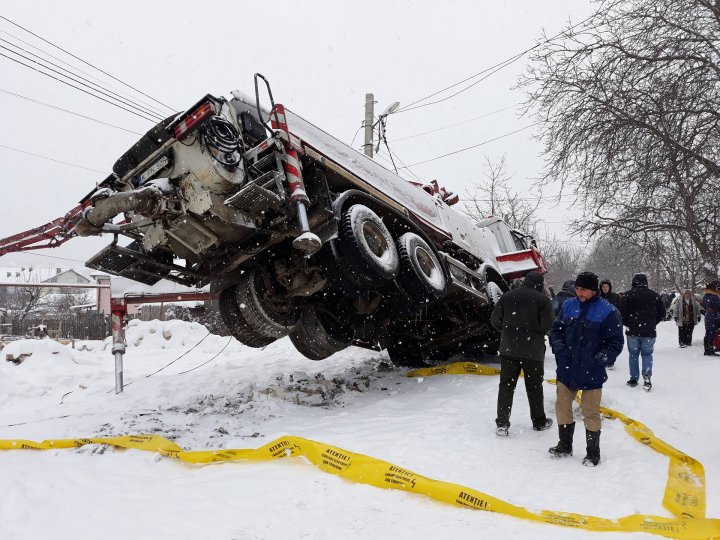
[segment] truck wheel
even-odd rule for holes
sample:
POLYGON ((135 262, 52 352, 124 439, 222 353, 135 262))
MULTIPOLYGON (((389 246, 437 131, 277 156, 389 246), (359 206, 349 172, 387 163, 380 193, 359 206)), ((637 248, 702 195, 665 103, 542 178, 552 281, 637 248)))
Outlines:
POLYGON ((486 285, 486 293, 490 302, 494 306, 498 302, 503 293, 502 289, 498 284, 493 281, 488 281, 486 285))
POLYGON ((398 281, 403 291, 415 301, 425 303, 444 297, 446 289, 446 279, 439 261, 431 247, 419 235, 410 232, 404 234, 398 239, 397 246, 400 258, 400 270, 398 281))
POLYGON ((260 334, 247 324, 237 303, 235 285, 221 291, 219 298, 219 310, 222 321, 233 336, 240 342, 245 345, 256 348, 264 347, 276 340, 260 334))
POLYGON ((366 206, 355 203, 343 214, 338 245, 339 251, 342 256, 356 272, 373 283, 392 281, 397 276, 399 269, 399 257, 392 236, 378 215, 366 206))
POLYGON ((242 279, 235 286, 236 293, 235 298, 243 320, 257 333, 268 338, 276 339, 284 336, 291 332, 295 326, 298 316, 297 312, 292 305, 272 295, 266 286, 264 273, 259 269, 255 268, 244 273, 242 279))
POLYGON ((354 332, 352 328, 324 309, 310 307, 302 310, 297 324, 289 336, 296 349, 303 355, 312 360, 322 360, 346 348, 352 343, 354 332))

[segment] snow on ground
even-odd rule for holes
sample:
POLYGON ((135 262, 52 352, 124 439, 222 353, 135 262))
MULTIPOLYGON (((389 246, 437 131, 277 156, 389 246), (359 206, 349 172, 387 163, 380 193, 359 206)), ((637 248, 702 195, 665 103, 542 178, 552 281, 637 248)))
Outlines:
MULTIPOLYGON (((637 512, 671 517, 661 504, 669 460, 631 438, 620 423, 604 420, 601 443, 603 461, 597 469, 583 467, 584 430, 578 425, 574 457, 555 461, 546 452, 557 441, 557 431, 533 432, 522 382, 517 389, 510 438, 496 438, 494 429, 497 377, 445 376, 411 379, 389 363, 386 354, 352 348, 321 362, 306 360, 284 339, 261 350, 244 347, 232 338, 210 335, 202 325, 177 321, 132 322, 128 330, 124 394, 114 394, 114 367, 109 341, 78 343, 78 351, 41 341, 13 343, 0 352, 0 438, 35 440, 144 433, 159 433, 188 449, 257 447, 283 434, 293 434, 384 459, 429 477, 470 486, 518 505, 616 518, 637 512), (33 352, 19 364, 5 361, 7 352, 33 352)), ((175 539, 378 538, 621 538, 629 535, 590 533, 449 506, 419 496, 357 484, 323 473, 300 458, 262 463, 234 463, 194 466, 149 453, 90 446, 79 449, 41 452, 13 451, 0 453, 0 528, 3 538, 171 538, 175 539)), ((661 438, 704 463, 707 479, 708 517, 720 517, 720 426, 715 416, 720 408, 717 386, 720 358, 702 357, 701 326, 696 329, 693 348, 679 350, 674 323, 659 326, 652 393, 627 387, 627 351, 621 357, 604 390, 603 404, 644 423, 661 438)), ((554 387, 545 385, 546 411, 554 419, 554 387)), ((554 376, 554 359, 546 356, 546 377, 554 376)))

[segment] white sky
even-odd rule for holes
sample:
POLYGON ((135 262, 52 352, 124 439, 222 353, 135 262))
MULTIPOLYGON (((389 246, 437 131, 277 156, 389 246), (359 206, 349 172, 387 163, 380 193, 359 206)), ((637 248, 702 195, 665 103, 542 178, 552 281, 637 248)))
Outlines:
MULTIPOLYGON (((348 144, 363 121, 365 92, 375 93, 377 114, 396 99, 401 106, 464 79, 533 45, 544 30, 553 36, 568 21, 579 22, 591 13, 589 0, 509 1, 504 2, 370 1, 365 2, 295 1, 252 2, 126 1, 20 2, 0 0, 0 14, 180 111, 207 93, 228 96, 233 88, 253 93, 253 73, 260 72, 270 79, 275 99, 348 144)), ((0 138, 0 180, 3 190, 0 238, 33 227, 62 215, 111 171, 112 164, 139 136, 82 119, 0 92, 0 108, 4 125, 0 138), (11 151, 8 147, 101 171, 95 172, 11 151)), ((454 124, 515 104, 524 96, 511 88, 528 63, 525 57, 462 94, 443 103, 388 118, 389 141, 454 124)), ((505 153, 517 189, 531 198, 539 195, 528 186, 542 171, 541 148, 528 130, 453 156, 411 168, 422 179, 436 179, 458 193, 480 176, 485 155, 495 162, 505 153)), ((68 109, 138 132, 145 132, 152 124, 0 56, 0 89, 68 109)), ((512 109, 429 135, 391 143, 391 148, 408 165, 491 139, 531 124, 529 118, 518 118, 518 109, 512 109)), ((124 91, 128 90, 0 18, 0 37, 37 53, 17 37, 74 65, 124 91)), ((99 239, 75 239, 61 248, 39 252, 83 261, 112 239, 99 239)), ((541 211, 550 233, 566 240, 566 203, 558 207, 548 200, 541 211)), ((10 255, 2 258, 0 264, 57 264, 47 257, 10 255)), ((363 143, 359 132, 354 146, 363 143)))

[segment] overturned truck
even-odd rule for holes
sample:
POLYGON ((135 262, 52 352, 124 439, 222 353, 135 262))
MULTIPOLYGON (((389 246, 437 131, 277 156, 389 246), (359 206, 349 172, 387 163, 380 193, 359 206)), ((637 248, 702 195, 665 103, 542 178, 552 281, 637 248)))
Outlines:
POLYGON ((207 95, 183 113, 161 121, 116 161, 112 174, 82 201, 85 208, 74 230, 79 236, 113 233, 116 240, 87 262, 89 267, 151 285, 162 279, 199 287, 208 285, 218 294, 221 319, 240 342, 252 347, 262 347, 287 335, 300 353, 311 359, 321 360, 351 345, 379 350, 387 349, 392 360, 399 365, 420 365, 457 353, 473 354, 496 351, 498 336, 488 323, 492 305, 513 281, 533 269, 545 270, 543 260, 531 238, 511 229, 497 217, 476 224, 450 206, 454 201, 432 183, 423 186, 408 182, 275 102, 264 77, 256 75, 254 99, 234 91, 231 100, 207 95), (259 107, 258 80, 265 81, 271 104, 270 111, 259 107), (117 243, 120 235, 131 238, 129 245, 117 243))

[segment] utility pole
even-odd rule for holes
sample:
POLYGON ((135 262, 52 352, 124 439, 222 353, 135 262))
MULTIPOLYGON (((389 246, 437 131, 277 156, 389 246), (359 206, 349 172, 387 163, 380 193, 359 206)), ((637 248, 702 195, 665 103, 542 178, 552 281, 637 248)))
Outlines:
POLYGON ((365 115, 364 126, 365 130, 364 145, 364 154, 371 158, 373 157, 373 142, 374 120, 374 95, 371 93, 367 93, 365 100, 365 115))

